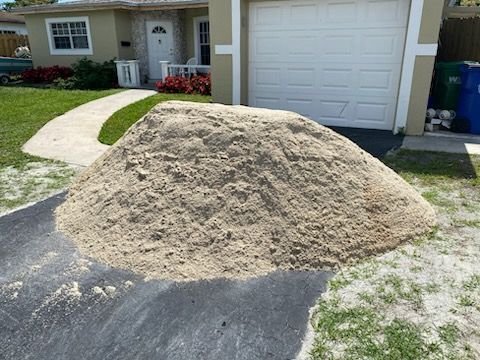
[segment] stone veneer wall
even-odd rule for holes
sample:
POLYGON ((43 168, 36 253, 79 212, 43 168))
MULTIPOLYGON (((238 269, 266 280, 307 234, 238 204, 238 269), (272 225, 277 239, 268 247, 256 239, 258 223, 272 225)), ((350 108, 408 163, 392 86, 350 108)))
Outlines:
POLYGON ((173 24, 174 63, 182 64, 186 62, 186 52, 185 29, 184 10, 166 10, 164 11, 132 11, 132 28, 133 46, 135 54, 135 58, 139 61, 140 75, 142 80, 148 79, 149 71, 148 50, 146 28, 146 21, 159 20, 170 20, 173 24))

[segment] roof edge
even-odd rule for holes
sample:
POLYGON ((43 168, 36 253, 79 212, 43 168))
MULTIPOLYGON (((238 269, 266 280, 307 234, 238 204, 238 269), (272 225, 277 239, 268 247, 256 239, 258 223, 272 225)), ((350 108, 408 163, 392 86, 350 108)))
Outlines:
POLYGON ((110 2, 86 3, 80 2, 76 4, 73 0, 72 2, 38 5, 16 8, 12 9, 12 13, 24 15, 32 14, 51 13, 57 13, 73 11, 90 11, 110 9, 140 10, 144 8, 153 9, 151 8, 156 8, 164 10, 173 9, 191 8, 208 7, 208 0, 199 0, 171 2, 150 2, 138 3, 126 0, 118 0, 110 2))

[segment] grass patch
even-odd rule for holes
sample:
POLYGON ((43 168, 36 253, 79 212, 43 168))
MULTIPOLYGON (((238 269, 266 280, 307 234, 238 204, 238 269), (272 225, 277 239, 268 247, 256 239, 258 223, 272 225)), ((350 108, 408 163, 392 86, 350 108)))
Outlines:
POLYGON ((471 220, 459 219, 454 219, 454 224, 457 226, 461 227, 480 228, 480 220, 478 219, 471 220))
POLYGON ((433 205, 437 206, 444 209, 445 211, 449 212, 453 212, 457 210, 457 207, 454 201, 443 197, 437 189, 430 189, 432 190, 424 191, 421 195, 429 202, 433 205))
POLYGON ((410 303, 415 307, 420 307, 423 301, 422 296, 424 289, 419 285, 414 282, 402 279, 399 275, 393 274, 386 274, 380 281, 376 288, 376 292, 378 293, 378 297, 386 304, 391 304, 395 303, 400 299, 401 299, 410 303))
POLYGON ((439 328, 439 336, 442 341, 451 346, 455 344, 457 341, 459 336, 459 332, 458 328, 455 324, 451 323, 444 325, 439 328))
POLYGON ((422 186, 441 186, 456 184, 460 181, 473 186, 480 185, 479 174, 480 176, 480 156, 460 154, 453 154, 434 152, 415 151, 402 149, 395 154, 388 156, 384 159, 385 164, 393 169, 409 182, 414 183, 419 180, 422 186))
POLYGON ((474 291, 478 289, 480 289, 480 274, 475 274, 477 275, 473 275, 468 281, 464 282, 463 287, 466 290, 470 291, 474 291))
POLYGON ((21 148, 41 127, 54 118, 80 105, 93 100, 118 92, 120 90, 88 91, 69 91, 53 89, 46 89, 11 87, 2 87, 0 91, 0 167, 13 166, 20 168, 30 162, 39 160, 39 158, 23 153, 21 148))
POLYGON ((469 295, 464 295, 461 295, 458 300, 458 304, 463 307, 471 307, 475 306, 475 300, 469 295))
POLYGON ((132 104, 114 113, 104 124, 101 130, 98 138, 101 143, 109 145, 113 144, 136 122, 152 109, 156 105, 162 102, 171 100, 188 101, 206 103, 212 99, 208 96, 177 94, 157 94, 132 104))
POLYGON ((370 259, 356 266, 346 270, 339 273, 333 278, 329 281, 328 285, 330 290, 336 291, 349 285, 355 280, 366 279, 374 275, 377 270, 380 267, 381 263, 375 259, 370 259))
POLYGON ((458 339, 458 330, 452 323, 439 328, 439 342, 431 342, 427 340, 426 329, 409 321, 396 318, 387 322, 379 313, 372 308, 366 306, 340 307, 336 302, 328 301, 321 301, 315 314, 313 326, 317 334, 316 340, 310 356, 314 359, 350 359, 395 360, 437 358, 453 358, 454 352, 453 348, 458 339))

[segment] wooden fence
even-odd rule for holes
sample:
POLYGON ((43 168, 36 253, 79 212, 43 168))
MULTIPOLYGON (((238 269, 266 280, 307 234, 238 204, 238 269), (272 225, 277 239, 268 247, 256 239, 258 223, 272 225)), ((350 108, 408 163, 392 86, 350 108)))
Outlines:
POLYGON ((20 46, 29 46, 28 36, 24 35, 10 34, 0 34, 0 56, 12 56, 16 48, 20 46))
POLYGON ((461 19, 454 18, 444 20, 440 35, 438 58, 441 61, 461 61, 465 60, 480 61, 480 18, 467 18, 461 19))

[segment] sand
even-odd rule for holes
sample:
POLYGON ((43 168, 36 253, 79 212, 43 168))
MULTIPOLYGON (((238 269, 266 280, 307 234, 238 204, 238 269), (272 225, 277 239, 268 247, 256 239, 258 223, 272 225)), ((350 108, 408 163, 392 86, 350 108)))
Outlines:
POLYGON ((115 267, 133 270, 149 277, 182 281, 218 278, 244 278, 261 275, 277 270, 311 270, 335 267, 392 249, 429 231, 436 222, 434 210, 414 189, 390 169, 345 138, 326 128, 295 113, 211 104, 168 102, 156 107, 78 178, 71 188, 66 202, 57 209, 57 227, 74 241, 83 253, 115 267))

